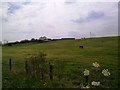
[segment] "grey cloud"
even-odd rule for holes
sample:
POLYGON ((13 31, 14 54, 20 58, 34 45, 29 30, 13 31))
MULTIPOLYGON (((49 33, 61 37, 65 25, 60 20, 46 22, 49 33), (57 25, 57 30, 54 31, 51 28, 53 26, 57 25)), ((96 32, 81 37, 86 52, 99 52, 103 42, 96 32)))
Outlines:
POLYGON ((34 33, 34 31, 23 31, 18 33, 24 33, 29 34, 34 33))
POLYGON ((78 31, 69 31, 68 34, 69 37, 81 38, 88 37, 90 35, 83 33, 82 33, 78 31))
POLYGON ((8 7, 8 14, 14 13, 16 10, 21 8, 21 5, 14 3, 8 2, 9 7, 8 5, 9 9, 8 7))
POLYGON ((31 3, 31 2, 32 1, 28 0, 27 1, 22 3, 23 5, 27 5, 31 3))
POLYGON ((0 17, 0 18, 3 22, 7 22, 8 20, 8 18, 6 17, 0 17))
POLYGON ((87 19, 89 20, 94 19, 98 19, 104 16, 104 13, 102 12, 97 12, 93 10, 94 11, 91 11, 88 15, 87 19))
POLYGON ((97 12, 93 10, 94 11, 89 12, 86 18, 83 18, 79 17, 78 19, 72 20, 71 21, 76 23, 80 23, 91 22, 89 21, 94 20, 104 17, 104 13, 102 12, 97 12))
POLYGON ((74 19, 70 20, 75 23, 81 23, 88 22, 88 20, 80 17, 80 18, 73 20, 74 19))
POLYGON ((77 0, 65 0, 65 3, 68 4, 72 4, 77 2, 77 0))
POLYGON ((55 28, 55 26, 51 25, 47 25, 48 28, 55 28))
POLYGON ((114 36, 118 35, 118 33, 117 26, 115 25, 111 25, 104 27, 101 31, 97 32, 96 32, 98 36, 102 36, 100 35, 105 36, 114 36))

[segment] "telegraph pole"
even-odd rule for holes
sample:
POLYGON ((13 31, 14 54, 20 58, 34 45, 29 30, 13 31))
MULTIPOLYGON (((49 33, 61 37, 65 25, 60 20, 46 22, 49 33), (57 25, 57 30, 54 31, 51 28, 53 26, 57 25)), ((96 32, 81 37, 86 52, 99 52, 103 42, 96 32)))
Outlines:
POLYGON ((91 37, 91 31, 90 33, 90 39, 91 37))

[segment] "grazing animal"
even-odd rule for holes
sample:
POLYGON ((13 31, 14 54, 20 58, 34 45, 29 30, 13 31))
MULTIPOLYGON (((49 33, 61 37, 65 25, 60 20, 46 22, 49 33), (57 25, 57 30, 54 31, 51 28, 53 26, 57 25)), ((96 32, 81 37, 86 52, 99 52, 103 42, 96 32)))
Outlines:
POLYGON ((80 46, 78 47, 83 49, 83 46, 80 46))

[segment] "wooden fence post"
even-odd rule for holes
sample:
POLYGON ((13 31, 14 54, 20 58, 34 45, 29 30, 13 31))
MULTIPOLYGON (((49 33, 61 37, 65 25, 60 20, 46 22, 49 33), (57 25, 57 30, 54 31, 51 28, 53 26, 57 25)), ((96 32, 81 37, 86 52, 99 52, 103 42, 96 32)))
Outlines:
POLYGON ((25 66, 26 74, 28 74, 28 71, 27 60, 25 62, 25 66))
POLYGON ((85 76, 85 83, 88 83, 88 76, 85 76))
POLYGON ((59 82, 61 77, 60 75, 61 74, 60 71, 61 66, 60 68, 60 62, 58 60, 58 68, 57 66, 58 70, 58 76, 59 82))
POLYGON ((50 65, 50 80, 53 80, 53 65, 49 63, 50 65))
POLYGON ((9 59, 10 71, 12 69, 11 62, 11 58, 9 59))

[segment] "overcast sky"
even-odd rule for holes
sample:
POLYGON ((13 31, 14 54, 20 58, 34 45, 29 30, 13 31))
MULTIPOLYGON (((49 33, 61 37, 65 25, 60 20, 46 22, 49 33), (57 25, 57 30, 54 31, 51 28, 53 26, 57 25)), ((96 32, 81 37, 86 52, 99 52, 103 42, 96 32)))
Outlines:
POLYGON ((2 11, 2 15, 0 15, 0 23, 2 23, 2 39, 5 40, 12 41, 21 40, 25 39, 38 38, 41 36, 46 36, 50 38, 55 38, 72 37, 77 38, 90 37, 90 32, 91 32, 93 37, 113 36, 117 36, 118 34, 118 3, 116 2, 88 2, 77 2, 77 0, 75 0, 71 2, 66 2, 68 0, 65 0, 65 2, 40 2, 14 2, 3 2, 0 6, 0 14, 2 11))

